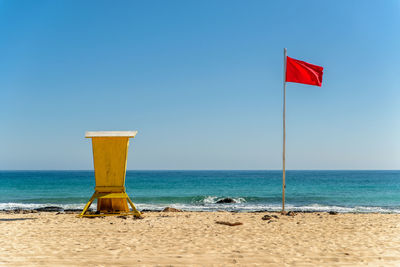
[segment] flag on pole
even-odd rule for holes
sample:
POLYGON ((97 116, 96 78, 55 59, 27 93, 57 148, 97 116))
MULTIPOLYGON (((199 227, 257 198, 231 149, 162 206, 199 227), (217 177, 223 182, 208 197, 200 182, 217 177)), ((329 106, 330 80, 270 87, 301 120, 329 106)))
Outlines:
POLYGON ((306 84, 320 86, 322 85, 323 67, 315 65, 302 61, 287 57, 286 66, 286 76, 285 81, 290 82, 306 84))
POLYGON ((286 211, 285 210, 285 193, 286 183, 285 179, 286 167, 285 159, 286 155, 286 124, 285 120, 286 114, 286 82, 292 82, 305 84, 319 86, 322 86, 323 67, 315 65, 302 61, 291 58, 287 56, 287 50, 288 49, 284 48, 284 64, 283 99, 283 142, 282 165, 282 171, 283 169, 282 178, 282 212, 286 211))

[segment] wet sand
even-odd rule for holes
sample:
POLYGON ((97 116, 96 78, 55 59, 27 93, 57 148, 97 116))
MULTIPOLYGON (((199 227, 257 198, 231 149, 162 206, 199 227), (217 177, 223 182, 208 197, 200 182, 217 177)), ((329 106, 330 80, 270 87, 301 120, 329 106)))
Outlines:
POLYGON ((232 265, 245 266, 366 266, 400 266, 400 214, 343 214, 331 215, 327 213, 298 213, 294 216, 281 215, 277 213, 181 212, 146 212, 143 219, 128 217, 75 218, 76 214, 45 212, 22 214, 9 214, 2 212, 0 216, 0 266, 155 266, 189 266, 228 266, 232 265), (216 223, 217 221, 230 223, 241 222, 241 225, 232 226, 216 223), (278 216, 267 220, 261 220, 265 214, 278 216))

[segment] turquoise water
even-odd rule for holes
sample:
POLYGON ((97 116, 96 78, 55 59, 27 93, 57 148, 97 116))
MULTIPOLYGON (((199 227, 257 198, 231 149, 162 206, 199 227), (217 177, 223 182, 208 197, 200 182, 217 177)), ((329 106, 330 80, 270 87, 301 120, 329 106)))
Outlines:
MULTIPOLYGON (((170 206, 187 210, 229 210, 238 211, 281 210, 281 171, 127 171, 126 180, 127 191, 139 210, 144 209, 160 210, 166 206, 170 206), (218 200, 225 197, 230 197, 236 200, 236 204, 215 204, 218 200)), ((286 204, 288 210, 303 211, 374 212, 389 212, 400 213, 400 171, 288 171, 286 181, 286 204)), ((0 209, 24 208, 29 209, 47 206, 60 206, 66 208, 82 208, 93 193, 94 187, 94 173, 90 171, 0 171, 0 209)))

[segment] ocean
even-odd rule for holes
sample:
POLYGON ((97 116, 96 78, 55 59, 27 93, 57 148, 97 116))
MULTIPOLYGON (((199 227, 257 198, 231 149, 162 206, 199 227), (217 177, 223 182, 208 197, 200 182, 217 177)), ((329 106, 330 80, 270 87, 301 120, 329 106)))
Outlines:
MULTIPOLYGON (((282 183, 282 171, 127 171, 126 178, 126 191, 139 210, 160 210, 168 206, 191 211, 215 211, 219 210, 236 211, 279 211, 281 207, 282 183), (232 204, 218 204, 217 201, 227 197, 232 198, 237 202, 232 204)), ((294 211, 316 211, 400 213, 400 171, 291 171, 286 172, 286 209, 294 211)), ((67 209, 83 208, 93 193, 95 184, 93 171, 0 171, 0 210, 19 209, 32 209, 49 206, 57 206, 67 209)))

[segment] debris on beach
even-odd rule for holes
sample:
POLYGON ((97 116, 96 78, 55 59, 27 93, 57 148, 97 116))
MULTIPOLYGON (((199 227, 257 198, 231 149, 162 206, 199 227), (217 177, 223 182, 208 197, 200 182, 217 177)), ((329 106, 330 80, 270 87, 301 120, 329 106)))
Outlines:
POLYGON ((262 220, 270 220, 274 218, 276 219, 280 218, 276 215, 267 215, 269 214, 265 215, 262 217, 262 220))
POLYGON ((243 225, 243 223, 241 222, 236 222, 232 223, 224 221, 216 221, 217 224, 227 225, 230 226, 234 226, 243 225))
POLYGON ((281 215, 292 216, 292 217, 296 215, 296 213, 292 211, 287 211, 289 212, 283 211, 281 211, 281 215))
POLYGON ((329 211, 329 214, 332 215, 336 215, 339 213, 335 211, 329 211))
POLYGON ((262 218, 262 220, 271 220, 272 218, 272 216, 268 215, 264 215, 262 218))
POLYGON ((46 206, 48 207, 37 208, 36 211, 41 212, 61 212, 65 210, 61 207, 55 206, 46 206))
MULTIPOLYGON (((70 214, 79 213, 79 215, 82 211, 82 209, 64 209, 64 211, 66 214, 70 214)), ((88 208, 87 212, 88 211, 89 212, 93 212, 94 210, 92 208, 88 208)))
POLYGON ((33 213, 37 213, 37 211, 35 210, 30 210, 18 209, 15 209, 11 210, 4 210, 0 211, 3 212, 7 214, 24 214, 33 213))
POLYGON ((182 212, 182 210, 170 207, 167 207, 163 209, 162 212, 182 212))

